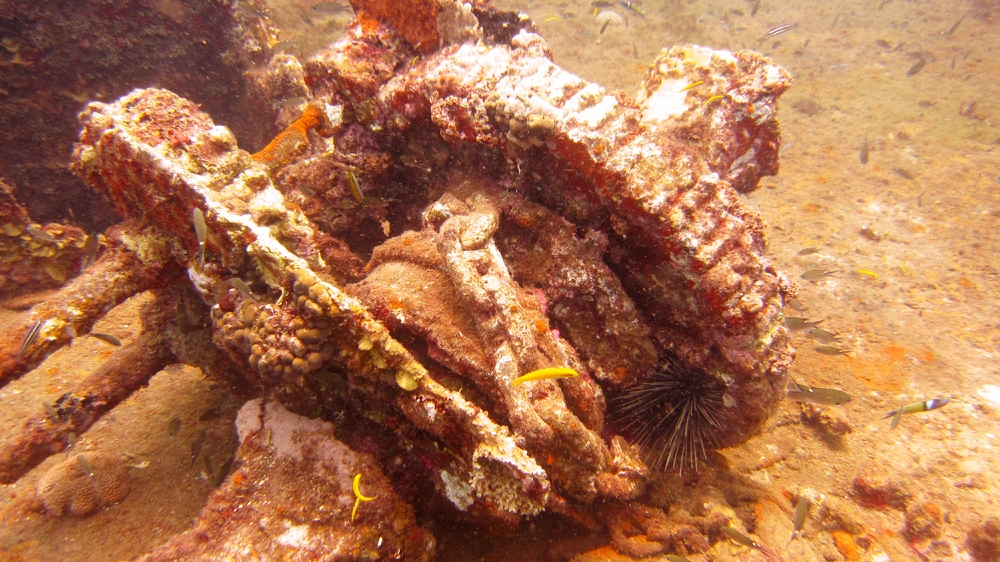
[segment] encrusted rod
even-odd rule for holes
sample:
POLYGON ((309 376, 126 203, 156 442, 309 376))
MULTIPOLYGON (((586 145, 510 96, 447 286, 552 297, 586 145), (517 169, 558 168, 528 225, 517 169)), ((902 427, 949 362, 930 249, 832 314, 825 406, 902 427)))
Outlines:
POLYGON ((69 392, 60 397, 54 405, 37 404, 38 413, 25 421, 13 435, 6 435, 0 446, 0 484, 11 484, 49 456, 67 448, 69 433, 82 434, 106 413, 147 383, 151 377, 175 360, 162 327, 173 321, 177 293, 171 292, 158 297, 146 306, 143 321, 146 331, 133 342, 120 349, 69 392))
POLYGON ((47 356, 71 341, 74 336, 86 334, 97 320, 109 310, 137 293, 158 287, 169 277, 162 274, 164 265, 170 263, 166 245, 162 243, 154 229, 140 227, 134 222, 114 226, 106 233, 109 247, 94 264, 50 298, 34 307, 28 317, 20 324, 0 333, 0 388, 43 363, 47 356), (37 324, 36 336, 28 337, 37 324))

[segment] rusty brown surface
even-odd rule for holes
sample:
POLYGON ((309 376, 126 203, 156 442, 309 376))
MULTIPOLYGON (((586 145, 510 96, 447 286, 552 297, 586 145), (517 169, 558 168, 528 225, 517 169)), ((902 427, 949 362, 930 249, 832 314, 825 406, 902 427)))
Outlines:
POLYGON ((51 353, 70 342, 76 335, 86 334, 97 320, 113 307, 139 292, 158 287, 174 278, 163 274, 166 262, 166 247, 155 231, 139 229, 134 223, 119 225, 109 230, 107 236, 109 248, 104 251, 96 263, 66 285, 55 295, 32 308, 31 313, 18 325, 10 328, 0 335, 0 387, 36 367, 51 353), (38 337, 20 353, 28 333, 36 322, 42 322, 38 337))
POLYGON ((39 413, 24 422, 20 429, 6 435, 0 446, 0 483, 9 484, 14 482, 29 470, 49 456, 67 448, 69 434, 81 435, 107 412, 146 384, 151 377, 176 359, 162 328, 173 321, 176 304, 176 292, 151 301, 142 318, 146 331, 133 342, 116 351, 110 358, 71 390, 59 397, 50 410, 39 403, 39 413))

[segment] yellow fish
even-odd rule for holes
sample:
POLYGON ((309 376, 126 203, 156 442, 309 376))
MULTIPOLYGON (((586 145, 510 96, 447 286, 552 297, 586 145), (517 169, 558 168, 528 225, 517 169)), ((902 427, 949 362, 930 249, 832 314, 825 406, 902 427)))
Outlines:
POLYGON ((517 386, 525 382, 544 379, 571 378, 579 376, 579 373, 572 369, 561 367, 554 367, 536 370, 523 375, 517 378, 512 382, 512 386, 517 386))
POLYGON ((363 495, 360 490, 361 473, 358 473, 354 478, 352 487, 356 500, 353 507, 351 517, 351 521, 354 521, 357 510, 361 502, 367 502, 376 499, 376 496, 368 497, 363 495))

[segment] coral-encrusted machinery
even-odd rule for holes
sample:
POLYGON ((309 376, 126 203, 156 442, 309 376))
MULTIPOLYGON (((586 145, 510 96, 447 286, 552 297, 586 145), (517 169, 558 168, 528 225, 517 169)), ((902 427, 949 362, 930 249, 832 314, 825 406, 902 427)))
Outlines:
MULTIPOLYGON (((253 155, 239 148, 235 137, 190 102, 162 89, 137 90, 111 104, 91 103, 81 115, 83 127, 73 169, 107 198, 121 215, 150 230, 132 250, 146 262, 165 260, 183 268, 196 292, 210 305, 213 337, 233 372, 255 393, 312 418, 339 419, 341 411, 380 438, 389 458, 410 458, 424 488, 470 518, 510 522, 548 510, 590 521, 598 498, 641 505, 648 469, 620 433, 615 399, 671 361, 718 389, 720 407, 703 433, 711 447, 736 445, 758 431, 781 398, 792 352, 779 308, 795 287, 765 260, 763 225, 738 199, 777 169, 779 134, 774 114, 776 98, 788 87, 788 75, 761 56, 691 47, 668 48, 651 66, 638 99, 607 92, 553 65, 546 44, 525 18, 452 2, 413 3, 394 11, 369 1, 355 3, 360 20, 344 37, 301 67, 287 54, 273 59, 271 69, 310 93, 299 118, 269 146, 253 155), (526 371, 569 366, 582 376, 510 384, 526 371), (192 216, 200 208, 207 227, 203 264, 192 216)), ((48 342, 61 338, 56 326, 44 326, 48 342)), ((63 327, 81 320, 62 317, 63 327)))

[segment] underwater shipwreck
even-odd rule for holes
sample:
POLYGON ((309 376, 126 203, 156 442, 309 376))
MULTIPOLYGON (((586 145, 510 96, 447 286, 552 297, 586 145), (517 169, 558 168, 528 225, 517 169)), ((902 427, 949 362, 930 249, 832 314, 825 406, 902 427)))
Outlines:
MULTIPOLYGON (((573 555, 582 561, 610 556, 693 555, 729 539, 726 529, 764 531, 751 493, 720 476, 702 483, 703 470, 723 472, 712 450, 737 445, 756 434, 783 398, 793 352, 781 307, 798 289, 765 258, 764 224, 739 199, 778 169, 777 99, 790 85, 789 74, 759 54, 683 46, 665 48, 650 66, 637 98, 611 93, 560 68, 527 16, 449 0, 353 0, 357 20, 347 34, 307 60, 268 51, 275 30, 244 7, 224 5, 228 54, 244 75, 241 107, 264 108, 245 123, 272 120, 273 140, 251 153, 195 102, 163 88, 138 88, 114 101, 89 103, 80 115, 70 169, 125 219, 92 239, 76 227, 51 223, 36 228, 5 186, 2 205, 8 278, 31 284, 38 267, 14 270, 43 254, 66 282, 0 338, 0 386, 30 372, 57 349, 88 333, 107 311, 142 291, 155 294, 143 311, 144 335, 121 347, 77 387, 39 411, 0 443, 0 482, 10 483, 58 452, 170 363, 188 363, 237 390, 245 402, 236 421, 241 446, 191 530, 171 538, 141 559, 436 559, 436 538, 420 521, 432 517, 501 535, 517 533, 529 520, 594 533, 607 543, 573 555)), ((117 501, 110 467, 69 457, 62 471, 97 483, 81 495, 46 493, 45 511, 81 515, 117 501)), ((780 513, 789 518, 795 504, 779 497, 780 513)))

